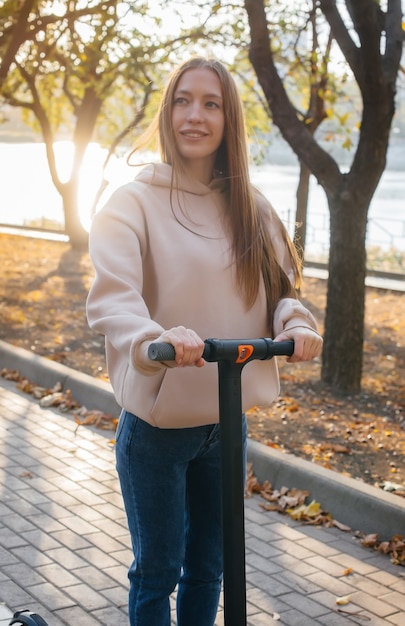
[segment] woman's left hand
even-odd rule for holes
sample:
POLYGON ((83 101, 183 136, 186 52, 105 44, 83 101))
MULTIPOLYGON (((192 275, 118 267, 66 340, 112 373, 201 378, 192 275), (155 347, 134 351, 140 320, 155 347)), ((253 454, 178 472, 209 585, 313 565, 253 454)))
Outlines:
POLYGON ((290 363, 310 360, 320 355, 322 351, 323 341, 322 337, 315 331, 308 327, 294 327, 284 331, 274 338, 275 343, 276 341, 294 340, 294 354, 286 360, 290 363))

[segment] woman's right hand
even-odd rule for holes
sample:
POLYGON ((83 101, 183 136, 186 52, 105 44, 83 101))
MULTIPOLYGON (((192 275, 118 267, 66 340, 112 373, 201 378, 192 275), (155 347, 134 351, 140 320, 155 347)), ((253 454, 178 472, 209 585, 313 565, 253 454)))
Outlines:
POLYGON ((202 354, 204 349, 204 342, 193 329, 188 329, 183 326, 177 326, 163 332, 154 342, 164 342, 172 344, 175 350, 176 356, 174 362, 164 362, 169 367, 177 366, 180 367, 192 366, 201 367, 205 364, 202 354))

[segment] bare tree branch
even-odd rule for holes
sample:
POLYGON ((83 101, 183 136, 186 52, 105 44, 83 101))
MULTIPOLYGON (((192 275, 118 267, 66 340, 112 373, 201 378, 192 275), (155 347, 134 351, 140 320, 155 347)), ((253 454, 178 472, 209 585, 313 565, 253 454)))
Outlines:
POLYGON ((400 63, 405 37, 405 33, 402 27, 402 19, 401 0, 388 0, 387 12, 385 21, 386 39, 386 46, 383 60, 384 72, 388 83, 395 83, 397 71, 400 63))
POLYGON ((348 31, 340 13, 337 8, 335 0, 319 0, 319 5, 329 24, 333 35, 357 80, 360 74, 360 60, 359 51, 348 31))

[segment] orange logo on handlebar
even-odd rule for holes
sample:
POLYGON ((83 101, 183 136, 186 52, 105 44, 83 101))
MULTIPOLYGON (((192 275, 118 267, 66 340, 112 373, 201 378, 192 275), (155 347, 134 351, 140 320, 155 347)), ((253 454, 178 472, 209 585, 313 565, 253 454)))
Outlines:
POLYGON ((250 358, 254 351, 254 349, 252 345, 246 345, 242 344, 238 346, 238 357, 235 362, 236 363, 243 363, 247 361, 250 358))

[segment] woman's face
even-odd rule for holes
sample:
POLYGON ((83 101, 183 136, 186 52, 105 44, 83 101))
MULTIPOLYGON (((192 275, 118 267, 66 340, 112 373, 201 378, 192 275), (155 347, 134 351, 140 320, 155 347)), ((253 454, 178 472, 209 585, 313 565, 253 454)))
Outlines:
POLYGON ((225 124, 221 83, 216 73, 208 68, 194 68, 185 71, 180 78, 176 87, 172 107, 172 122, 175 140, 178 151, 188 169, 203 182, 210 182, 217 152, 223 138, 225 124))

